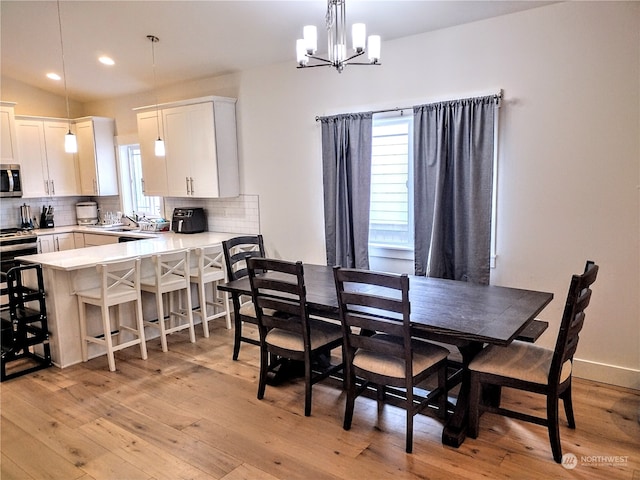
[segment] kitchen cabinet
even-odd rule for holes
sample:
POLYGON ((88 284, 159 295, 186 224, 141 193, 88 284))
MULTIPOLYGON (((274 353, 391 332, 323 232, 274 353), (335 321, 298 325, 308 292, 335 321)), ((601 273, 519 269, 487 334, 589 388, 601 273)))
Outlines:
POLYGON ((85 247, 84 237, 84 233, 75 232, 73 233, 74 241, 74 245, 76 249, 85 247))
POLYGON ((153 152, 153 143, 157 138, 156 112, 155 107, 143 107, 138 114, 138 124, 145 185, 145 193, 174 197, 215 198, 224 197, 236 197, 239 193, 239 185, 235 104, 235 99, 220 97, 205 97, 171 104, 164 104, 158 108, 161 116, 161 135, 165 141, 166 155, 164 159, 165 179, 154 178, 154 183, 161 188, 151 193, 147 175, 162 175, 162 170, 153 152))
POLYGON ((162 120, 162 113, 155 110, 137 113, 137 117, 138 135, 140 144, 142 175, 143 179, 142 190, 145 195, 154 196, 166 196, 168 192, 167 183, 166 157, 155 157, 155 142, 158 137, 158 130, 162 133, 163 129, 162 120))
POLYGON ((62 233, 58 234, 52 234, 38 235, 37 242, 38 253, 46 253, 58 251, 70 250, 75 249, 74 233, 62 233))
POLYGON ((17 116, 15 120, 18 150, 21 166, 24 198, 59 196, 74 196, 80 194, 78 184, 76 155, 64 152, 64 138, 68 131, 69 127, 67 120, 32 117, 23 117, 17 116))
POLYGON ((14 109, 15 103, 9 102, 0 102, 0 132, 1 136, 0 143, 0 163, 7 164, 11 164, 20 163, 17 153, 17 144, 15 124, 14 109))
POLYGON ((114 139, 115 129, 115 121, 109 118, 97 117, 90 117, 74 120, 78 144, 78 150, 77 157, 78 161, 80 192, 83 195, 101 196, 118 195, 118 185, 114 139))
POLYGON ((118 243, 118 236, 112 235, 103 235, 99 234, 85 233, 84 236, 84 247, 104 245, 118 243))

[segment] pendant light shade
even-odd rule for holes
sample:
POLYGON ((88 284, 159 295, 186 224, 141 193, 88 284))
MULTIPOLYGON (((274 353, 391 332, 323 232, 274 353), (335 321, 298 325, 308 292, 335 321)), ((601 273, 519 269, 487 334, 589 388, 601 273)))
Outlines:
POLYGON ((71 124, 68 93, 67 86, 67 80, 65 64, 63 40, 62 27, 60 8, 60 1, 57 0, 57 7, 59 30, 63 77, 64 85, 66 106, 68 125, 68 133, 65 135, 64 146, 66 153, 77 153, 78 149, 76 136, 71 132, 71 124))
POLYGON ((152 62, 153 76, 153 85, 156 103, 156 111, 157 131, 158 137, 155 142, 154 149, 155 156, 160 157, 165 157, 165 146, 164 142, 161 137, 159 123, 159 110, 157 93, 156 78, 155 48, 154 44, 159 42, 159 38, 153 35, 147 35, 147 37, 151 43, 152 62))

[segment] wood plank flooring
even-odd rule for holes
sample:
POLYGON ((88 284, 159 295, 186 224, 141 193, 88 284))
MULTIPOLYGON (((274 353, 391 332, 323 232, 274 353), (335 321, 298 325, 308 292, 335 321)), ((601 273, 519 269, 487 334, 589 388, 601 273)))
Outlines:
MULTIPOLYGON (((258 347, 243 344, 238 361, 232 361, 232 332, 218 326, 206 340, 198 329, 197 343, 191 345, 186 334, 178 333, 169 338, 169 353, 162 353, 157 339, 148 341, 149 359, 143 362, 136 347, 116 354, 117 372, 109 373, 105 356, 62 370, 55 367, 1 383, 1 479, 58 479, 170 480, 183 479, 266 480, 283 479, 505 479, 596 478, 640 480, 640 392, 582 380, 574 380, 574 400, 577 430, 561 426, 563 452, 576 454, 576 467, 570 470, 552 461, 546 428, 488 414, 482 417, 479 439, 468 439, 458 450, 441 445, 442 424, 435 418, 420 415, 415 422, 414 454, 404 453, 404 411, 388 405, 379 410, 374 400, 358 398, 351 431, 342 430, 344 393, 325 383, 314 386, 312 417, 303 416, 303 381, 267 388, 264 400, 257 400, 258 347)), ((504 390, 504 398, 528 411, 544 411, 544 400, 504 390)))

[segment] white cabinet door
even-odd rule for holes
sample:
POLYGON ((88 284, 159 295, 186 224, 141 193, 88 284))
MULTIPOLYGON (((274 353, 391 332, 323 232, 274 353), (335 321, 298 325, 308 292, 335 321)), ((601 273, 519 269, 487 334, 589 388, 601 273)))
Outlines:
POLYGON ((12 164, 19 163, 19 160, 17 152, 17 145, 14 115, 14 107, 10 104, 7 103, 0 106, 0 132, 1 136, 0 143, 0 162, 6 164, 12 164))
POLYGON ((43 235, 38 235, 37 241, 38 253, 45 253, 75 249, 74 233, 68 233, 55 234, 43 235))
POLYGON ((49 196, 49 184, 44 135, 44 129, 42 121, 16 119, 16 124, 18 147, 20 157, 22 178, 23 197, 28 198, 49 196))
POLYGON ((75 249, 75 242, 73 233, 66 233, 60 234, 55 235, 55 247, 56 251, 60 251, 69 250, 75 249))
POLYGON ((155 109, 152 111, 137 113, 137 123, 141 154, 143 183, 142 188, 144 194, 151 196, 166 196, 168 193, 166 164, 166 157, 155 157, 155 142, 158 137, 158 124, 161 133, 162 131, 162 112, 157 117, 155 109))
POLYGON ((161 131, 165 141, 166 155, 164 159, 166 188, 161 188, 151 191, 149 182, 152 178, 160 184, 159 176, 163 171, 153 149, 153 143, 157 137, 156 110, 146 109, 138 114, 138 126, 146 194, 162 195, 174 197, 189 197, 206 198, 233 197, 239 195, 239 184, 235 108, 235 99, 220 97, 203 97, 164 107, 161 111, 161 131))
POLYGON ((75 155, 64 152, 64 137, 68 131, 68 125, 67 121, 20 118, 15 120, 17 136, 18 150, 20 156, 23 181, 23 197, 29 198, 38 197, 79 195, 75 155))
POLYGON ((38 253, 47 253, 55 251, 54 235, 38 235, 37 239, 37 243, 38 253))
POLYGON ((74 154, 66 153, 64 149, 64 138, 69 130, 69 126, 67 122, 54 120, 44 120, 44 132, 48 174, 50 183, 50 195, 57 196, 64 196, 79 195, 79 190, 77 176, 77 166, 76 159, 74 154))
POLYGON ((84 234, 78 232, 74 232, 73 235, 75 248, 81 248, 85 247, 84 234))
POLYGON ((114 119, 95 117, 84 120, 76 121, 75 127, 78 143, 78 160, 80 191, 82 195, 118 195, 118 188, 114 138, 114 119))

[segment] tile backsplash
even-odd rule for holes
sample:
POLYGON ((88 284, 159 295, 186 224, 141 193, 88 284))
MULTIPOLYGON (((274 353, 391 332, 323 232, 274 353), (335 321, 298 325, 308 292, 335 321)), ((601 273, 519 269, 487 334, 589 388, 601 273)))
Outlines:
MULTIPOLYGON (((210 199, 184 198, 164 198, 165 216, 170 219, 174 208, 185 207, 203 207, 206 211, 209 231, 255 234, 260 233, 259 199, 258 195, 241 195, 233 198, 210 199)), ((108 197, 64 197, 42 198, 3 198, 0 204, 0 228, 20 227, 20 206, 26 204, 30 206, 32 215, 38 221, 43 207, 51 206, 54 210, 54 220, 56 226, 74 225, 78 222, 76 218, 75 204, 84 201, 96 201, 102 211, 121 211, 120 199, 117 195, 108 197)))

